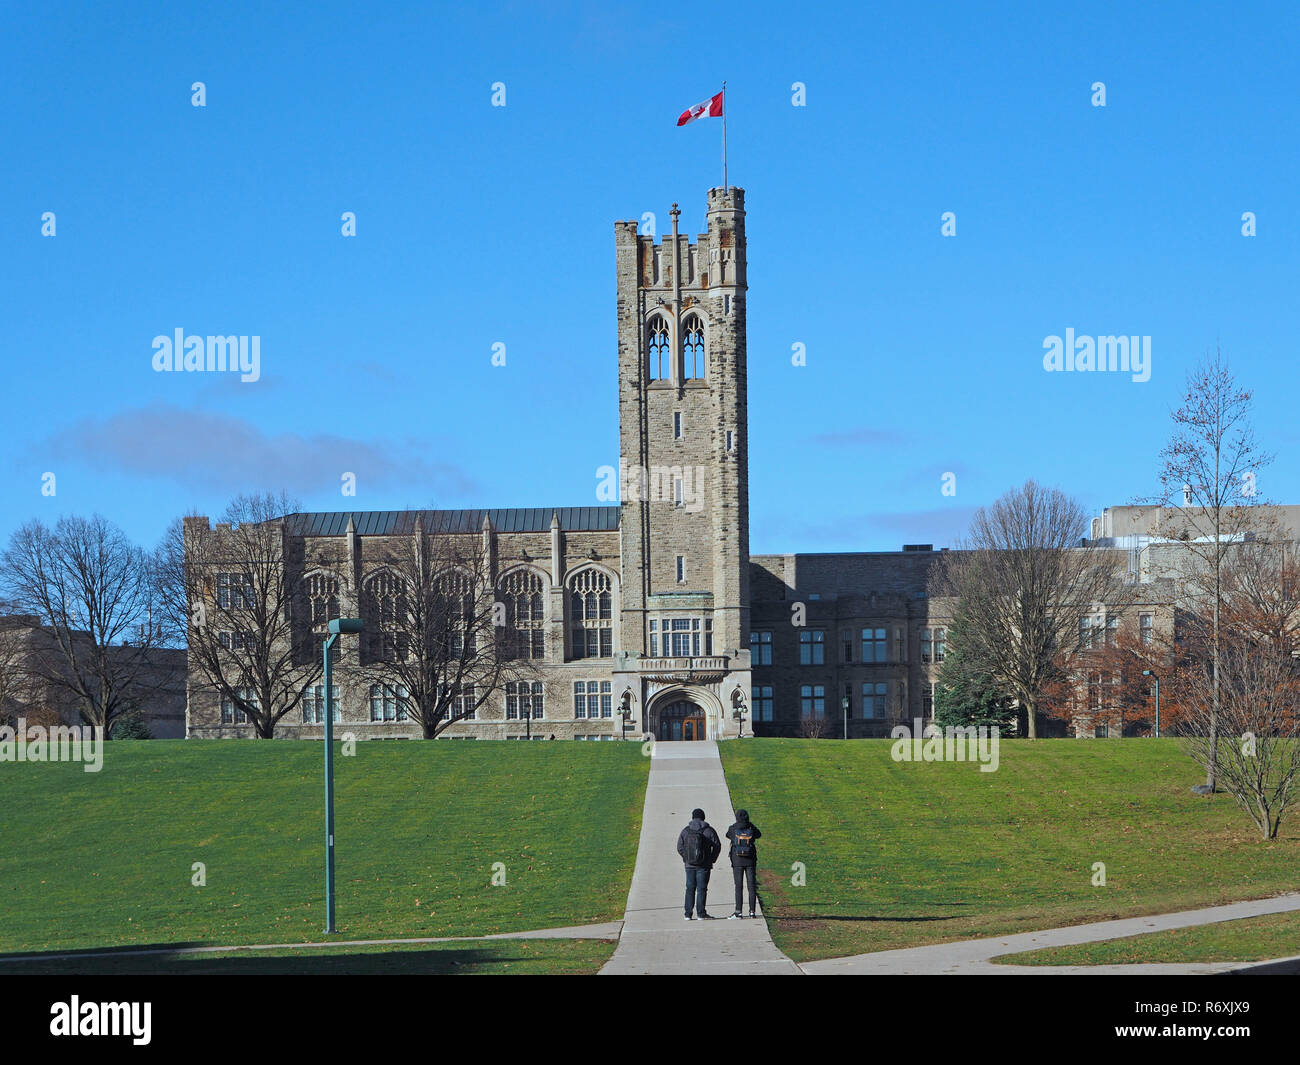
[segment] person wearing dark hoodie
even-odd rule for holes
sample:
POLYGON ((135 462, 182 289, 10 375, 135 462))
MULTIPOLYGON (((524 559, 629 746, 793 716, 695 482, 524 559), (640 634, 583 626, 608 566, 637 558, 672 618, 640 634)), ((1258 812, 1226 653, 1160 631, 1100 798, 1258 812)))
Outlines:
POLYGON ((679 835, 676 849, 684 861, 686 877, 685 906, 685 920, 703 919, 708 920, 716 919, 706 911, 707 889, 712 867, 721 852, 721 842, 714 828, 706 823, 703 809, 696 808, 692 812, 692 819, 679 835))
POLYGON ((756 918, 756 869, 757 855, 755 841, 762 836, 760 830, 750 822, 747 810, 739 808, 736 812, 736 822, 727 829, 726 836, 731 842, 729 855, 733 871, 735 890, 735 910, 729 919, 742 919, 743 886, 748 879, 749 917, 756 918))

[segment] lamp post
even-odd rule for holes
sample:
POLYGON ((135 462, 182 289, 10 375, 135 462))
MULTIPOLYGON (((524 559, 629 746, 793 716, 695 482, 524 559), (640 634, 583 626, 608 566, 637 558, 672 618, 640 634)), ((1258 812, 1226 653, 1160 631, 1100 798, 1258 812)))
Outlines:
POLYGON ((333 794, 333 732, 332 728, 333 708, 331 697, 331 649, 340 634, 353 634, 362 632, 365 624, 361 619, 349 618, 330 619, 327 627, 328 635, 323 643, 323 695, 325 726, 324 753, 326 832, 326 905, 327 925, 325 933, 335 933, 334 817, 333 794))
POLYGON ((621 726, 622 734, 621 738, 625 741, 626 739, 628 723, 631 717, 631 690, 626 688, 621 698, 620 709, 621 726))
POLYGON ((847 719, 850 706, 850 698, 846 693, 841 700, 841 705, 843 713, 844 729, 844 739, 847 740, 847 719))
POLYGON ((1148 669, 1143 671, 1143 675, 1152 677, 1155 685, 1155 737, 1159 739, 1160 733, 1160 681, 1158 676, 1152 671, 1148 669))

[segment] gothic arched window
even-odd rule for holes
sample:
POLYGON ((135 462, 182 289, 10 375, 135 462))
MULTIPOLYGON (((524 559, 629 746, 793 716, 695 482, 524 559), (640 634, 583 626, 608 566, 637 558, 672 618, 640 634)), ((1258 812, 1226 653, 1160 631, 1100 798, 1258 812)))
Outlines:
POLYGON ((476 651, 476 621, 473 580, 469 575, 460 570, 450 569, 439 574, 432 583, 430 628, 433 640, 445 649, 446 656, 450 659, 472 658, 476 651))
POLYGON ((706 375, 706 359, 705 336, 702 322, 698 316, 692 315, 685 320, 683 329, 684 361, 684 379, 703 379, 706 375))
POLYGON ((665 380, 671 377, 671 347, 670 336, 667 324, 662 317, 656 316, 649 321, 649 380, 665 380))
POLYGON ((306 578, 306 593, 308 602, 310 623, 313 629, 324 627, 328 621, 339 617, 339 579, 323 573, 314 573, 306 578))
POLYGON ((572 655, 574 659, 612 656, 612 594, 610 576, 597 568, 587 568, 578 572, 570 581, 569 601, 570 605, 570 628, 572 655))
POLYGON ((367 579, 363 586, 363 614, 367 621, 367 632, 372 654, 375 658, 387 661, 401 661, 405 659, 408 646, 408 606, 405 585, 397 575, 388 570, 382 570, 367 579))
POLYGON ((505 657, 540 659, 545 658, 544 605, 541 578, 532 571, 521 569, 508 574, 498 583, 499 598, 505 607, 505 627, 501 634, 502 653, 505 657))

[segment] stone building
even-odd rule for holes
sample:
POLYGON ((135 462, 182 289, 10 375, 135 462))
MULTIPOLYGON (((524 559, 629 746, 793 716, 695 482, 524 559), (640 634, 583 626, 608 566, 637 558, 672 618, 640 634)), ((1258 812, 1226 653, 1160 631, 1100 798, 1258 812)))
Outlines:
MULTIPOLYGON (((694 240, 678 231, 679 210, 672 205, 672 232, 661 240, 638 233, 636 221, 615 222, 617 393, 620 421, 619 503, 607 506, 420 512, 302 513, 279 518, 288 581, 298 592, 304 646, 318 648, 327 617, 357 616, 377 625, 375 583, 389 580, 382 561, 395 542, 439 527, 475 543, 498 599, 508 603, 518 645, 535 659, 538 680, 490 694, 473 715, 446 728, 445 738, 611 739, 649 734, 666 741, 809 733, 885 736, 894 723, 932 716, 933 685, 943 658, 953 603, 926 598, 927 576, 941 553, 924 544, 893 552, 749 556, 746 391, 746 243, 744 190, 735 187, 708 191, 706 230, 694 240)), ((343 639, 338 656, 336 720, 360 738, 419 736, 394 695, 362 678, 363 641, 343 639)), ((236 710, 209 690, 191 661, 186 733, 195 737, 250 736, 236 710)), ((323 699, 312 697, 276 734, 320 737, 323 699)), ((206 518, 189 518, 186 535, 219 536, 206 518)), ((1144 611, 1167 625, 1168 606, 1154 593, 1144 611)), ((1113 536, 1108 512, 1092 535, 1113 536)), ((1096 621, 1103 631, 1113 624, 1103 609, 1096 621)))

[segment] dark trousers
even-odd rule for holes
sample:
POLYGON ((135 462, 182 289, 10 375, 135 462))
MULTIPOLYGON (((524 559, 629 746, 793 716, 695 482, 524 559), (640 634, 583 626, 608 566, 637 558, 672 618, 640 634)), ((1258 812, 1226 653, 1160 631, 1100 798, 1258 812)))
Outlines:
POLYGON ((707 889, 712 868, 686 866, 685 914, 690 917, 693 906, 697 917, 703 916, 707 912, 706 907, 707 889))
POLYGON ((745 865, 733 865, 733 874, 735 889, 735 912, 742 912, 742 899, 744 883, 748 880, 749 911, 753 913, 756 909, 756 862, 745 865))

